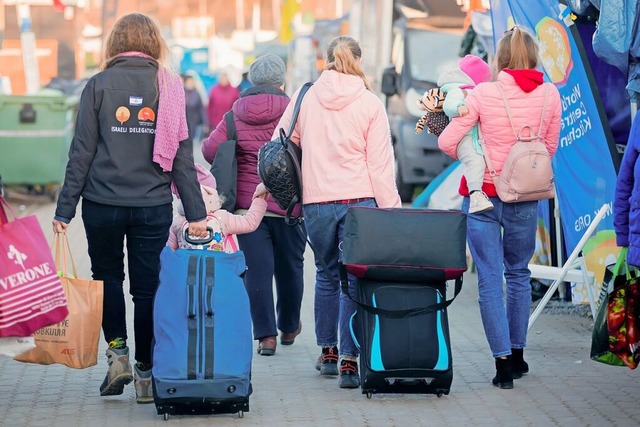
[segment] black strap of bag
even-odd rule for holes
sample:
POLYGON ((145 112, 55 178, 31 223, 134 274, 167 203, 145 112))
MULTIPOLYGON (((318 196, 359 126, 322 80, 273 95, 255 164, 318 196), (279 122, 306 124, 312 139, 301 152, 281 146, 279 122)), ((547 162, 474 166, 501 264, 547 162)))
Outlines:
MULTIPOLYGON (((454 296, 449 300, 427 306, 403 310, 391 310, 383 309, 369 305, 365 303, 358 301, 351 297, 348 288, 349 284, 348 279, 348 273, 346 267, 342 264, 340 264, 340 273, 341 289, 349 298, 353 302, 368 312, 374 314, 389 318, 404 318, 418 316, 446 309, 455 299, 461 290, 462 286, 462 277, 455 279, 454 296)), ((320 261, 325 271, 325 276, 328 276, 326 266, 323 260, 320 261)))
POLYGON ((226 126, 227 136, 227 140, 237 140, 235 122, 233 113, 232 109, 226 113, 225 114, 226 126))
POLYGON ((294 197, 289 204, 286 210, 285 217, 285 223, 288 225, 294 225, 300 222, 302 215, 302 209, 300 205, 298 215, 293 216, 293 212, 296 206, 302 203, 301 197, 302 193, 302 178, 301 171, 302 151, 300 146, 293 143, 290 139, 293 133, 299 114, 303 98, 313 83, 308 81, 300 89, 294 108, 288 133, 284 134, 284 129, 281 128, 279 134, 280 140, 293 164, 297 178, 300 197, 294 197))
MULTIPOLYGON (((344 264, 340 263, 340 287, 342 292, 353 302, 368 312, 377 315, 388 318, 398 319, 419 316, 446 309, 455 299, 461 291, 463 281, 461 277, 455 279, 454 295, 451 299, 424 307, 420 307, 403 310, 389 310, 376 307, 354 299, 349 292, 348 272, 344 264)), ((321 265, 325 277, 333 286, 337 285, 336 280, 331 276, 330 271, 324 259, 315 248, 307 236, 306 240, 313 252, 315 257, 321 265)), ((298 224, 299 231, 304 235, 305 233, 300 224, 298 224)))
MULTIPOLYGON (((292 116, 288 133, 286 135, 286 139, 290 139, 295 127, 300 110, 303 98, 309 89, 313 84, 312 82, 306 82, 301 88, 297 97, 292 116)), ((282 132, 281 135, 282 138, 282 132)))

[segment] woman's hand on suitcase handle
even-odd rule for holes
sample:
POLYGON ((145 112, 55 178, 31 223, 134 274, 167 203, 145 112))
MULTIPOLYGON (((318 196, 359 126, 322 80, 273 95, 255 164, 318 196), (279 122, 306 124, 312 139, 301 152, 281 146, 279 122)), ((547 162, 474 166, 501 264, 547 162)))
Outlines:
POLYGON ((189 222, 188 233, 189 235, 198 238, 204 238, 208 237, 207 224, 207 220, 206 219, 196 222, 189 222))
POLYGON ((60 233, 64 233, 69 225, 68 223, 65 223, 61 221, 53 219, 55 220, 52 221, 53 229, 54 233, 56 234, 60 233))

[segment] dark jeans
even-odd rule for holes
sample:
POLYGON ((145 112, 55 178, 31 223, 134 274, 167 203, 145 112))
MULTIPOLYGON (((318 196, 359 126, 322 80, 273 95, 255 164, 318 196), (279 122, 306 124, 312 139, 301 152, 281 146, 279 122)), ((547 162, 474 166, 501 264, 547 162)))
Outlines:
POLYGON ((153 336, 153 301, 159 281, 159 256, 167 241, 173 213, 171 204, 151 207, 120 207, 100 204, 83 199, 82 206, 82 216, 87 237, 93 278, 104 282, 104 298, 102 327, 107 342, 118 337, 127 338, 125 307, 125 301, 123 289, 124 274, 124 242, 126 236, 129 273, 129 291, 133 298, 134 308, 135 358, 140 363, 151 363, 151 348, 153 336))
POLYGON ((304 284, 303 272, 304 252, 306 244, 306 236, 298 228, 286 225, 283 218, 273 217, 264 217, 257 229, 251 233, 238 235, 240 248, 244 253, 248 270, 246 274, 246 287, 250 300, 254 339, 258 339, 270 336, 277 336, 277 330, 287 333, 294 332, 299 326, 304 284), (274 312, 273 281, 274 275, 277 294, 276 308, 274 312))

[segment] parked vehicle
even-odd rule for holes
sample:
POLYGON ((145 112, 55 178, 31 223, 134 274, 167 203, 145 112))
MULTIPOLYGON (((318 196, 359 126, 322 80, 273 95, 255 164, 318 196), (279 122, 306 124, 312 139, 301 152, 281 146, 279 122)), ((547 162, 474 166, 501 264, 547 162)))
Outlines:
POLYGON ((425 91, 436 86, 438 77, 443 70, 457 64, 463 24, 464 14, 453 16, 430 16, 422 18, 401 18, 394 23, 391 53, 391 65, 383 71, 381 90, 386 97, 387 112, 389 117, 392 141, 394 145, 396 156, 396 180, 401 198, 406 202, 411 202, 415 185, 427 185, 454 160, 438 150, 437 137, 426 132, 416 136, 415 129, 416 122, 423 113, 417 106, 417 101, 425 91))

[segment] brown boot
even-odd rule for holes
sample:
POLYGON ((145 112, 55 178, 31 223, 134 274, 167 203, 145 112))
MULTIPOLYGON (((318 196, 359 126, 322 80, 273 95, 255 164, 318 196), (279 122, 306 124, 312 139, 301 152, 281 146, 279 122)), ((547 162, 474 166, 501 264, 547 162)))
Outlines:
POLYGON ((259 344, 257 352, 263 356, 272 356, 275 354, 277 343, 276 336, 269 336, 271 337, 266 337, 259 339, 259 344))
POLYGON ((301 333, 302 325, 300 321, 298 328, 293 332, 289 333, 285 333, 283 332, 280 337, 280 341, 282 345, 291 345, 295 342, 295 338, 301 333))

